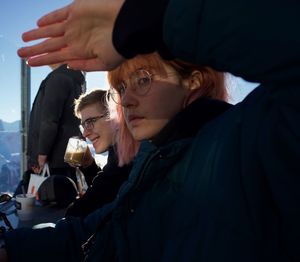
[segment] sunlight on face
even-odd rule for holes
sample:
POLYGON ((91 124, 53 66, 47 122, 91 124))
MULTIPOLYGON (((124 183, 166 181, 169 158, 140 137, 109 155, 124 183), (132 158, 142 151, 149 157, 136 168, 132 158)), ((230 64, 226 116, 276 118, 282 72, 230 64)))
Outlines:
POLYGON ((123 110, 127 126, 135 139, 137 140, 150 139, 157 135, 175 115, 183 109, 185 99, 188 91, 181 85, 177 75, 171 67, 165 66, 168 76, 163 78, 157 75, 154 75, 150 91, 145 96, 141 96, 134 94, 129 87, 126 91, 122 100, 123 110))
MULTIPOLYGON (((83 136, 89 139, 92 143, 95 150, 97 154, 107 151, 108 147, 112 145, 113 143, 114 132, 110 121, 109 121, 104 117, 100 118, 98 118, 93 124, 93 128, 88 129, 84 129, 83 136)), ((81 121, 83 124, 83 122, 93 118, 98 117, 104 114, 105 114, 105 109, 98 104, 93 104, 88 106, 87 106, 83 109, 80 112, 81 121)))

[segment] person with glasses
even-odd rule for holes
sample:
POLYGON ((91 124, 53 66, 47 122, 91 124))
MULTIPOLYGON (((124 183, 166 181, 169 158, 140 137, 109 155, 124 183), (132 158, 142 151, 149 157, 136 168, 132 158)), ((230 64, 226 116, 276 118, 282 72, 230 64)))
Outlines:
MULTIPOLYGON (((202 236, 197 231, 197 222, 206 216, 201 211, 202 201, 201 176, 195 167, 200 161, 193 161, 195 156, 199 157, 196 145, 198 136, 202 135, 211 121, 218 118, 232 107, 226 102, 227 96, 224 74, 207 67, 200 67, 180 61, 165 61, 157 53, 142 55, 127 61, 118 68, 108 73, 108 79, 111 86, 109 95, 115 103, 110 103, 110 112, 115 112, 118 125, 117 145, 119 161, 127 162, 135 140, 140 142, 139 149, 134 161, 128 180, 121 187, 114 201, 89 215, 83 220, 70 217, 59 222, 54 229, 49 228, 21 231, 21 229, 5 235, 6 247, 10 261, 17 261, 19 256, 26 260, 38 260, 42 258, 48 261, 78 261, 84 258, 88 261, 192 261, 191 257, 197 257, 198 248, 192 248, 202 236), (24 237, 28 238, 28 244, 35 246, 36 252, 31 254, 25 253, 25 245, 18 249, 18 254, 13 251, 24 237), (42 243, 38 242, 39 238, 48 239, 42 243)), ((90 115, 81 116, 83 121, 88 118, 100 116, 102 112, 93 112, 89 109, 90 115)))
POLYGON ((84 217, 93 211, 114 200, 121 185, 128 177, 131 167, 130 163, 134 157, 134 154, 130 155, 127 162, 119 166, 118 159, 115 151, 117 147, 116 142, 115 142, 118 130, 118 125, 116 121, 110 118, 108 111, 106 97, 107 91, 97 89, 82 95, 75 101, 74 113, 81 121, 80 128, 84 137, 90 140, 97 154, 98 154, 108 151, 108 156, 106 165, 101 169, 96 163, 89 150, 88 150, 81 168, 89 187, 85 194, 73 202, 66 210, 65 216, 77 216, 84 217))

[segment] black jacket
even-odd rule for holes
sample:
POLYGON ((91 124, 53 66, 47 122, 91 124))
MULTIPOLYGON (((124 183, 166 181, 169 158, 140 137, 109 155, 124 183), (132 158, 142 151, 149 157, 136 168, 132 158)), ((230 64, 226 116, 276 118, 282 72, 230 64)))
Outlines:
POLYGON ((123 183, 114 201, 90 214, 83 219, 70 216, 59 221, 54 228, 26 229, 17 229, 6 234, 6 245, 8 254, 11 261, 27 260, 38 261, 42 258, 46 261, 83 261, 81 246, 93 233, 97 232, 96 237, 91 241, 85 261, 104 261, 108 262, 117 261, 135 262, 146 261, 199 261, 194 252, 201 252, 200 248, 194 247, 194 241, 204 237, 196 231, 200 219, 203 215, 197 204, 202 202, 199 198, 203 191, 198 189, 202 184, 194 183, 203 177, 195 169, 190 173, 191 169, 198 165, 199 161, 191 161, 190 158, 195 156, 201 147, 195 150, 191 150, 195 141, 201 134, 201 130, 205 129, 213 119, 220 119, 220 114, 230 110, 230 106, 226 103, 209 99, 198 99, 173 118, 156 138, 151 141, 143 141, 135 160, 128 180, 123 183), (36 252, 28 253, 29 246, 35 246, 36 252), (25 243, 18 247, 18 252, 13 252, 20 242, 25 243))
POLYGON ((197 141, 193 147, 200 152, 190 160, 198 162, 189 172, 198 172, 199 180, 194 181, 195 186, 199 185, 198 205, 200 214, 197 226, 190 229, 200 235, 196 240, 188 242, 188 237, 184 236, 186 251, 182 260, 176 256, 173 261, 283 261, 300 261, 299 237, 300 233, 300 195, 299 191, 300 179, 300 66, 299 1, 261 0, 244 1, 236 0, 221 1, 217 0, 170 0, 166 1, 154 0, 126 0, 115 23, 113 38, 115 47, 124 57, 131 57, 137 54, 157 51, 164 56, 174 57, 200 65, 204 65, 242 77, 246 80, 261 83, 246 99, 237 105, 220 121, 213 123, 197 141))
POLYGON ((66 212, 65 216, 78 216, 83 217, 106 204, 112 202, 115 198, 120 187, 127 179, 131 169, 131 165, 126 165, 122 167, 118 167, 117 157, 113 148, 111 146, 108 156, 107 163, 102 170, 97 166, 95 162, 89 167, 85 169, 81 169, 85 176, 87 183, 91 185, 86 192, 82 197, 78 199, 69 206, 66 212), (90 183, 90 178, 94 178, 91 184, 90 183), (94 177, 96 172, 98 176, 94 177))
POLYGON ((47 159, 50 168, 59 168, 68 167, 68 164, 64 163, 64 155, 68 139, 72 136, 76 136, 80 134, 78 118, 74 116, 74 99, 79 97, 82 92, 82 89, 85 81, 83 74, 79 71, 69 70, 64 64, 50 73, 42 82, 34 101, 30 115, 29 131, 28 138, 28 149, 29 165, 37 164, 37 158, 39 154, 48 156, 47 159))
POLYGON ((229 72, 250 81, 260 83, 300 83, 299 69, 300 51, 299 44, 300 40, 298 11, 300 7, 300 1, 288 0, 283 6, 281 0, 253 0, 246 3, 239 0, 229 0, 225 1, 213 0, 206 1, 202 0, 176 0, 126 0, 116 20, 113 35, 113 43, 118 52, 126 58, 130 58, 137 54, 146 53, 157 51, 166 58, 172 57, 182 59, 200 65, 210 66, 220 71, 229 72))

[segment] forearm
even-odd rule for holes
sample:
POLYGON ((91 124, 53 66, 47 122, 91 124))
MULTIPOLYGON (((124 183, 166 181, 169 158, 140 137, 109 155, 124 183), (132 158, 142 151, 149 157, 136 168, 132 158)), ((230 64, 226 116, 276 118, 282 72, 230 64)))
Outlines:
POLYGON ((209 1, 189 0, 149 1, 127 0, 120 11, 115 24, 113 35, 113 42, 116 49, 125 57, 130 58, 137 54, 157 51, 165 57, 174 57, 200 65, 210 66, 220 71, 229 72, 253 82, 265 83, 278 82, 289 82, 294 83, 300 81, 300 74, 298 68, 300 53, 298 46, 300 39, 297 26, 300 22, 300 18, 297 13, 300 7, 300 3, 296 1, 290 1, 284 5, 279 1, 273 1, 269 0, 262 2, 258 0, 242 2, 238 0, 221 1, 215 0, 209 1))
POLYGON ((163 38, 171 53, 175 56, 193 63, 210 66, 220 71, 229 72, 242 77, 250 81, 262 83, 281 82, 300 82, 299 66, 300 52, 299 46, 300 36, 297 32, 300 21, 298 11, 300 7, 300 1, 289 1, 284 4, 280 1, 264 0, 245 1, 233 0, 223 1, 213 0, 209 1, 189 0, 171 0, 164 18, 163 38))
POLYGON ((23 228, 17 229, 6 233, 5 238, 6 250, 9 261, 54 261, 58 262, 67 261, 78 261, 82 258, 81 247, 91 233, 80 220, 72 218, 74 219, 67 219, 61 220, 55 227, 37 228, 39 229, 23 228))
POLYGON ((38 150, 39 155, 49 155, 51 151, 53 146, 55 143, 55 139, 57 135, 58 127, 58 123, 54 122, 52 122, 48 119, 46 118, 42 121, 39 133, 38 147, 39 151, 38 150))
POLYGON ((127 58, 131 58, 138 54, 150 53, 158 50, 164 52, 166 56, 168 55, 162 40, 162 24, 165 10, 169 0, 147 0, 143 1, 135 0, 126 0, 119 13, 114 26, 113 37, 113 43, 118 52, 123 56, 127 58))

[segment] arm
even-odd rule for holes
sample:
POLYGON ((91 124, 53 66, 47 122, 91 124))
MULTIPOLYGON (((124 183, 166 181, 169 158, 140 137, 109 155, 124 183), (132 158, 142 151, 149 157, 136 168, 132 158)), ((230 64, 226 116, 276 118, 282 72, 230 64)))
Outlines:
POLYGON ((41 111, 41 122, 40 126, 38 146, 39 150, 39 155, 44 155, 49 156, 56 141, 58 135, 59 127, 61 124, 61 119, 66 101, 68 97, 72 87, 72 83, 70 79, 62 74, 53 72, 48 78, 45 85, 44 90, 44 97, 42 106, 41 111))
POLYGON ((274 89, 270 99, 265 110, 265 115, 259 129, 258 151, 261 165, 266 174, 266 179, 272 200, 274 204, 273 209, 279 217, 280 229, 280 233, 282 244, 282 248, 291 261, 300 261, 299 239, 300 233, 300 192, 299 188, 300 182, 300 167, 299 163, 300 157, 300 92, 299 88, 285 86, 281 88, 274 89))
POLYGON ((131 169, 131 165, 127 165, 122 167, 118 167, 117 162, 110 162, 104 167, 103 171, 99 172, 97 176, 95 177, 91 186, 87 191, 82 197, 78 199, 69 206, 66 212, 65 216, 85 216, 106 204, 111 202, 115 199, 118 192, 121 186, 128 178, 131 169))
POLYGON ((174 56, 200 65, 208 65, 220 71, 229 72, 242 77, 250 81, 262 83, 300 82, 299 66, 300 51, 299 47, 300 35, 296 33, 300 22, 298 11, 300 7, 300 1, 288 1, 283 4, 281 0, 251 1, 241 1, 237 0, 221 1, 216 0, 208 1, 189 0, 185 1, 179 0, 171 0, 164 17, 164 42, 174 56))
POLYGON ((54 261, 58 262, 69 261, 74 262, 83 260, 83 255, 81 246, 96 230, 99 223, 106 214, 110 213, 114 205, 109 205, 102 209, 98 210, 83 220, 76 218, 68 218, 60 220, 55 227, 38 228, 34 229, 26 228, 22 228, 7 232, 5 235, 5 246, 8 258, 10 262, 19 261, 42 261, 49 262, 54 261))
POLYGON ((93 158, 93 162, 89 165, 85 167, 81 167, 80 169, 81 171, 84 175, 86 181, 89 187, 90 186, 91 186, 93 180, 101 170, 101 169, 96 163, 93 158))
MULTIPOLYGON (((140 46, 136 53, 158 50, 163 53, 161 46, 162 41, 167 47, 172 56, 201 65, 207 65, 221 71, 229 72, 255 82, 294 82, 299 81, 300 75, 298 71, 299 57, 299 41, 298 26, 300 18, 298 14, 300 1, 289 1, 284 4, 278 0, 274 1, 270 0, 262 2, 258 0, 242 2, 238 0, 223 1, 171 0, 166 6, 166 10, 158 8, 161 19, 155 15, 153 20, 147 22, 136 13, 144 14, 149 12, 150 0, 144 0, 142 5, 139 0, 127 0, 119 15, 118 14, 123 2, 113 1, 116 5, 114 11, 108 9, 109 19, 105 19, 109 26, 97 21, 83 29, 84 35, 93 38, 89 52, 98 58, 98 63, 92 64, 86 48, 75 50, 77 45, 85 43, 82 34, 76 34, 75 28, 81 28, 70 18, 75 15, 78 22, 84 20, 91 21, 79 11, 79 7, 94 5, 94 12, 88 11, 95 16, 103 17, 103 1, 90 0, 85 2, 78 0, 70 7, 50 14, 39 20, 39 25, 43 27, 23 35, 25 42, 44 37, 55 37, 47 40, 38 45, 19 50, 19 56, 26 57, 51 52, 44 56, 29 59, 29 65, 40 65, 58 60, 60 58, 76 68, 91 70, 104 70, 111 69, 117 66, 123 61, 118 52, 127 57, 135 55, 123 45, 133 42, 125 37, 141 40, 134 47, 140 46), (124 28, 117 19, 114 31, 114 47, 111 40, 111 31, 117 15, 120 21, 130 21, 130 28, 134 23, 133 33, 127 31, 121 32, 124 28), (62 33, 54 22, 62 21, 64 32, 70 37, 56 37, 62 33), (158 38, 161 34, 156 32, 162 32, 162 40, 149 41, 150 48, 147 41, 152 37, 158 38), (109 37, 105 39, 100 39, 99 35, 105 31, 109 37), (80 57, 82 64, 70 60, 80 57), (142 9, 137 10, 131 7, 136 4, 142 9), (55 47, 69 46, 61 51, 55 47), (91 32, 99 32, 91 37, 91 32), (64 55, 67 51, 69 56, 64 55)), ((145 19, 150 17, 144 15, 145 19)), ((154 1, 153 6, 157 6, 154 1)))
POLYGON ((300 19, 298 12, 300 5, 299 1, 288 1, 285 6, 279 1, 266 0, 262 2, 258 0, 242 2, 238 0, 221 1, 217 0, 208 1, 190 0, 176 0, 162 1, 156 0, 152 1, 126 0, 116 20, 113 36, 113 42, 117 51, 125 57, 132 57, 136 54, 157 51, 166 58, 172 56, 200 65, 207 65, 220 71, 229 72, 242 77, 250 81, 263 83, 276 82, 295 82, 300 81, 300 74, 298 68, 300 53, 299 45, 300 35, 296 33, 300 19))

